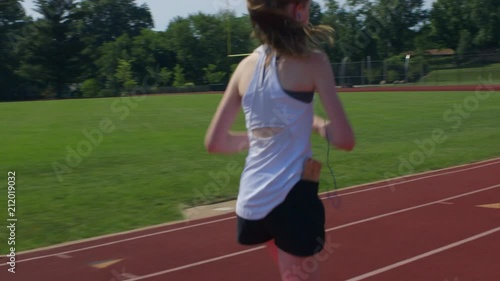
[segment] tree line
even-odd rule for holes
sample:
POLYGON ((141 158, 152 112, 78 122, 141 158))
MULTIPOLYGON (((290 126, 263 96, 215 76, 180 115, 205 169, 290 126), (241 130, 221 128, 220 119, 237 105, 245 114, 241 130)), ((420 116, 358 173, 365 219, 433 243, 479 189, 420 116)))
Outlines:
MULTIPOLYGON (((155 31, 151 11, 146 4, 139 5, 133 0, 35 0, 36 10, 41 16, 37 19, 27 16, 20 0, 1 0, 0 5, 0 100, 24 100, 73 97, 107 97, 133 94, 138 86, 148 85, 148 90, 156 90, 165 87, 187 87, 196 85, 225 84, 242 57, 228 57, 228 55, 249 53, 259 44, 250 36, 252 28, 247 15, 239 16, 229 11, 222 10, 216 14, 199 13, 173 19, 164 31, 155 31)), ((324 9, 313 0, 311 10, 311 23, 331 25, 335 30, 336 45, 326 50, 333 62, 339 62, 347 56, 353 61, 361 60, 369 56, 374 60, 393 58, 409 51, 417 52, 437 48, 451 48, 461 55, 484 50, 497 50, 500 46, 500 7, 496 0, 437 0, 430 10, 424 9, 424 0, 348 0, 341 6, 336 0, 326 0, 324 9)))

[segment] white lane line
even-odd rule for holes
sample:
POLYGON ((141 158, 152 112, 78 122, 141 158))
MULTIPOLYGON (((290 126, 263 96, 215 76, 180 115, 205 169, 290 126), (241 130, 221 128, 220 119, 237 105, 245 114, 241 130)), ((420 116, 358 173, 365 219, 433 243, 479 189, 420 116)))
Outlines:
POLYGON ((121 276, 126 280, 130 278, 136 278, 139 276, 129 273, 122 273, 121 276))
POLYGON ((72 258, 72 256, 61 254, 57 255, 56 256, 56 257, 64 259, 68 259, 72 258))
MULTIPOLYGON (((131 241, 144 238, 158 235, 171 232, 182 230, 210 224, 222 221, 233 219, 233 217, 229 217, 231 218, 226 218, 214 221, 197 224, 180 228, 162 231, 134 237, 129 238, 96 245, 67 251, 51 254, 40 256, 30 258, 16 261, 18 263, 36 260, 55 256, 62 255, 88 250, 102 247, 120 243, 131 241)), ((6 264, 0 264, 0 267, 8 265, 6 264)))
MULTIPOLYGON (((443 199, 435 201, 430 203, 424 204, 401 210, 389 213, 350 223, 339 226, 325 230, 328 232, 348 227, 370 221, 393 215, 424 207, 438 203, 442 201, 463 197, 477 193, 489 190, 500 187, 499 183, 498 185, 492 186, 482 189, 443 199)), ((137 278, 131 279, 125 281, 133 281, 146 279, 148 278, 166 274, 177 271, 189 268, 208 263, 217 261, 235 256, 241 255, 246 253, 251 252, 265 248, 265 246, 259 246, 248 250, 234 253, 210 259, 205 260, 174 268, 142 276, 137 278)))
POLYGON ((439 202, 439 204, 449 205, 453 205, 455 203, 449 202, 439 202))
MULTIPOLYGON (((97 248, 116 244, 159 235, 178 231, 225 221, 234 219, 237 216, 232 216, 227 218, 210 221, 193 225, 155 232, 143 235, 136 236, 111 242, 95 245, 57 253, 39 256, 17 261, 18 263, 36 260, 56 256, 61 254, 65 254, 83 251, 97 248)), ((459 170, 452 171, 444 173, 436 173, 432 175, 424 177, 411 179, 405 182, 398 182, 393 184, 401 184, 444 175, 462 172, 463 171, 471 170, 493 165, 500 164, 500 160, 499 162, 494 162, 459 170)), ((378 187, 374 187, 363 190, 340 194, 336 196, 344 196, 389 187, 391 184, 378 187)), ((55 246, 44 249, 29 251, 33 252, 45 250, 50 250, 50 248, 58 248, 55 246)), ((463 165, 463 167, 474 165, 477 165, 478 163, 463 165)), ((77 242, 65 246, 77 245, 79 243, 77 242)), ((443 169, 443 171, 456 168, 454 167, 443 169)), ((323 200, 328 199, 332 197, 326 197, 321 199, 323 200)), ((8 265, 6 264, 0 264, 0 267, 8 265)), ((113 235, 105 237, 108 238, 113 237, 113 235)), ((123 234, 124 233, 119 233, 115 236, 123 234)), ((487 160, 484 162, 492 161, 494 160, 487 160)), ((388 182, 386 181, 382 181, 379 183, 388 182)), ((96 240, 100 238, 97 236, 96 240)), ((426 173, 432 173, 432 171, 426 173)), ((412 176, 418 176, 417 174, 412 176)), ((362 185, 358 187, 364 186, 362 185)))
POLYGON ((464 197, 481 192, 490 190, 495 188, 500 187, 500 183, 496 185, 492 186, 478 190, 446 198, 435 201, 420 205, 400 210, 380 215, 369 218, 354 222, 335 227, 325 230, 328 231, 336 230, 340 229, 359 224, 370 221, 389 216, 409 211, 425 207, 445 201, 451 200, 459 198, 464 197))
MULTIPOLYGON (((361 184, 343 188, 338 191, 347 191, 372 185, 376 185, 383 184, 388 182, 392 182, 396 183, 403 184, 402 180, 409 178, 422 178, 427 175, 432 174, 431 176, 445 175, 447 171, 454 170, 450 172, 459 172, 476 169, 493 165, 500 164, 500 158, 494 158, 496 159, 491 159, 473 163, 465 164, 434 170, 429 171, 416 174, 402 176, 394 178, 386 179, 368 183, 361 184)), ((321 195, 329 195, 333 191, 325 192, 319 194, 321 195)))
MULTIPOLYGON (((344 196, 371 191, 384 188, 388 188, 392 186, 404 184, 408 183, 422 180, 435 177, 440 176, 448 175, 458 173, 465 171, 476 169, 493 165, 500 164, 500 162, 496 162, 494 163, 484 164, 484 165, 468 168, 452 171, 426 176, 416 178, 407 180, 408 181, 395 182, 393 183, 380 186, 368 188, 363 190, 356 191, 343 193, 337 194, 339 195, 329 196, 321 199, 329 199, 334 198, 340 196, 344 196)), ((386 181, 382 181, 385 182, 389 182, 393 180, 388 180, 386 181)), ((329 195, 327 191, 327 194, 323 194, 325 195, 329 195)))
POLYGON ((496 232, 500 231, 500 227, 490 230, 468 238, 436 249, 422 254, 384 267, 364 274, 347 280, 345 281, 357 281, 362 280, 367 278, 393 269, 413 262, 433 255, 450 249, 481 238, 492 234, 496 232))
POLYGON ((242 251, 222 256, 190 264, 175 268, 169 269, 164 271, 153 273, 139 277, 131 279, 123 280, 126 281, 132 281, 141 280, 161 275, 181 270, 201 265, 232 257, 256 251, 265 248, 265 246, 261 246, 257 247, 242 251))

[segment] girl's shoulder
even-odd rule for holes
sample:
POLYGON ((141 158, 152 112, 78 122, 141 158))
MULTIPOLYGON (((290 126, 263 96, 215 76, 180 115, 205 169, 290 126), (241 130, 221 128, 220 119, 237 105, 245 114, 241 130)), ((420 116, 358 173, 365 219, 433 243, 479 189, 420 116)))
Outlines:
POLYGON ((320 65, 324 64, 325 62, 329 64, 330 63, 328 55, 322 50, 317 49, 310 52, 308 56, 309 60, 309 62, 313 64, 320 65))
POLYGON ((257 63, 259 59, 260 54, 256 51, 255 51, 249 55, 242 60, 238 65, 235 72, 236 73, 243 71, 249 68, 254 68, 257 63))

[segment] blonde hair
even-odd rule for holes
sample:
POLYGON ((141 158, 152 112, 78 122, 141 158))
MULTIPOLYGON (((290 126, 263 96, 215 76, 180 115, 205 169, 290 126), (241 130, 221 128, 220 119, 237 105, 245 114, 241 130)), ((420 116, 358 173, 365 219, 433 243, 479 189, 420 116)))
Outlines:
POLYGON ((324 25, 314 26, 310 24, 305 25, 291 17, 285 13, 285 7, 289 4, 307 4, 310 0, 247 0, 247 5, 253 28, 253 36, 263 44, 267 45, 282 55, 298 56, 305 55, 315 50, 322 48, 323 43, 333 46, 334 41, 333 36, 334 29, 324 25))

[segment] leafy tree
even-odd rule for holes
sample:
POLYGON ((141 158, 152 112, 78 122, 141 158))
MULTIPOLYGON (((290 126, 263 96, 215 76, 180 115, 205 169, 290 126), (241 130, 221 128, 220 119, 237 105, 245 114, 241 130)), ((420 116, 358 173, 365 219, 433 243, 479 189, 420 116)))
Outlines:
POLYGON ((18 86, 23 84, 19 77, 14 73, 19 66, 18 56, 20 35, 25 25, 25 12, 19 0, 4 0, 0 2, 0 86, 1 90, 0 100, 21 99, 20 93, 23 91, 18 86))
MULTIPOLYGON (((189 71, 187 74, 189 78, 194 78, 197 76, 197 72, 201 70, 201 67, 196 70, 197 62, 196 63, 197 56, 198 46, 197 48, 198 41, 193 33, 192 26, 190 20, 186 18, 176 17, 169 25, 165 33, 168 41, 168 49, 174 51, 176 55, 175 60, 177 64, 181 64, 186 67, 189 71)), ((199 77, 203 77, 198 72, 199 77)), ((175 69, 173 73, 176 73, 175 69)))
POLYGON ((84 47, 75 32, 75 23, 74 12, 76 7, 74 0, 36 0, 36 11, 42 15, 42 18, 36 21, 33 25, 34 33, 28 38, 24 38, 22 46, 24 53, 21 59, 22 63, 19 72, 24 78, 43 84, 47 95, 59 98, 68 93, 68 85, 79 81, 81 70, 80 66, 81 62, 79 54, 84 47))
POLYGON ((363 33, 363 28, 358 18, 360 11, 356 10, 354 5, 348 5, 341 8, 338 2, 334 0, 326 0, 326 9, 323 14, 322 23, 333 27, 335 31, 335 44, 333 48, 328 50, 328 52, 332 61, 340 62, 343 58, 348 57, 352 60, 356 60, 361 59, 364 55, 364 51, 367 47, 366 40, 362 40, 367 36, 363 33))
POLYGON ((134 80, 130 61, 119 59, 118 61, 118 65, 116 71, 115 76, 118 82, 127 93, 131 93, 130 92, 134 87, 138 85, 137 81, 134 80))
POLYGON ((500 32, 498 28, 500 25, 500 7, 497 0, 458 0, 454 1, 448 0, 439 0, 433 3, 433 8, 430 14, 430 18, 434 35, 440 43, 442 47, 449 47, 462 53, 466 50, 477 49, 492 49, 500 47, 500 32))
POLYGON ((165 86, 169 85, 170 82, 173 76, 173 72, 169 70, 166 68, 162 68, 159 74, 159 76, 158 81, 160 85, 165 86))
POLYGON ((1 66, 7 63, 7 58, 11 57, 16 48, 15 43, 16 45, 17 36, 19 36, 19 32, 24 24, 25 12, 19 0, 4 0, 0 2, 0 58, 1 66))
POLYGON ((108 90, 113 92, 113 95, 118 95, 124 87, 123 83, 118 81, 115 72, 120 66, 120 59, 129 62, 132 75, 134 80, 142 86, 148 89, 155 88, 160 85, 166 86, 172 78, 166 76, 169 74, 168 69, 175 68, 175 52, 168 50, 168 42, 164 33, 150 30, 143 30, 140 35, 132 38, 125 34, 110 42, 105 43, 102 47, 99 48, 96 63, 99 79, 108 90))
POLYGON ((183 18, 179 17, 171 21, 164 35, 168 38, 168 49, 176 53, 175 62, 185 67, 185 76, 187 80, 196 82, 197 84, 204 83, 203 78, 205 75, 203 68, 211 64, 217 65, 217 68, 226 73, 230 72, 230 65, 236 63, 237 58, 227 58, 228 54, 244 54, 249 53, 257 46, 250 37, 251 31, 251 26, 248 16, 237 17, 231 12, 223 11, 215 15, 200 13, 183 18))
POLYGON ((435 41, 434 37, 432 33, 432 28, 430 24, 429 23, 425 23, 420 29, 417 33, 414 39, 414 47, 417 51, 417 52, 421 53, 425 50, 433 49, 437 47, 439 47, 438 46, 435 41))
POLYGON ((212 64, 209 65, 203 69, 205 73, 205 78, 208 82, 210 84, 218 84, 222 82, 226 75, 226 73, 221 71, 216 71, 216 65, 212 64))
MULTIPOLYGON (((146 3, 138 6, 135 0, 83 0, 79 5, 77 16, 78 16, 78 27, 80 35, 86 47, 83 53, 86 61, 95 62, 98 58, 98 48, 108 42, 114 41, 123 35, 127 35, 132 38, 141 34, 143 29, 150 29, 154 27, 152 16, 149 8, 146 3)), ((96 64, 86 64, 86 72, 87 76, 96 76, 98 70, 96 64)))
POLYGON ((137 5, 135 0, 86 0, 81 3, 79 10, 80 26, 83 35, 86 39, 86 43, 94 44, 98 46, 118 38, 124 34, 126 34, 132 37, 139 35, 143 29, 149 29, 154 27, 152 16, 149 8, 147 4, 137 5))
POLYGON ((323 15, 321 8, 321 6, 315 1, 311 1, 310 14, 310 23, 314 25, 318 25, 321 23, 323 15))
MULTIPOLYGON (((469 32, 475 47, 479 49, 491 49, 500 47, 500 4, 498 0, 468 0, 469 5, 470 17, 471 22, 469 32), (472 36, 473 33, 476 36, 472 36)), ((465 33, 460 35, 467 36, 465 33)))
POLYGON ((95 79, 88 79, 83 82, 81 87, 80 89, 82 93, 83 97, 89 98, 98 97, 99 95, 101 86, 100 86, 99 82, 95 79))
MULTIPOLYGON (((244 15, 240 17, 237 17, 233 14, 229 14, 227 19, 231 27, 230 37, 231 41, 231 54, 244 54, 252 52, 257 46, 259 43, 251 38, 252 28, 250 21, 249 15, 244 15)), ((218 15, 219 19, 222 15, 218 15)))
POLYGON ((197 44, 194 50, 196 55, 194 60, 189 61, 190 71, 186 69, 186 79, 199 83, 204 83, 201 79, 204 75, 203 68, 211 63, 220 66, 227 64, 227 54, 224 50, 226 49, 227 36, 224 32, 224 23, 220 17, 219 18, 215 15, 211 15, 200 13, 189 16, 188 18, 191 24, 192 32, 196 40, 197 44))
POLYGON ((176 65, 175 69, 174 70, 174 79, 173 86, 176 87, 182 87, 186 84, 186 80, 184 74, 184 70, 181 65, 176 65))
POLYGON ((469 53, 472 48, 473 42, 473 38, 469 31, 465 30, 462 30, 460 34, 460 39, 459 43, 457 47, 457 53, 462 56, 468 53, 469 53))
POLYGON ((459 44, 460 38, 460 34, 463 30, 467 30, 470 28, 467 26, 470 22, 467 14, 467 0, 439 0, 433 3, 433 7, 430 13, 430 18, 434 35, 437 39, 441 47, 448 47, 456 50, 459 44))
POLYGON ((163 32, 159 32, 151 30, 145 29, 138 36, 131 38, 130 55, 134 58, 133 67, 133 71, 137 73, 142 78, 151 73, 147 69, 158 69, 161 67, 166 67, 172 69, 175 65, 175 52, 168 49, 168 39, 163 32))
POLYGON ((98 49, 98 58, 95 62, 98 70, 98 75, 97 77, 99 82, 106 91, 105 96, 118 96, 123 85, 116 76, 116 70, 118 69, 120 60, 128 61, 129 62, 133 60, 130 54, 130 47, 132 44, 132 40, 129 36, 125 34, 113 41, 106 43, 98 49))
POLYGON ((419 24, 423 23, 427 16, 427 11, 423 9, 424 4, 424 0, 378 0, 374 7, 373 16, 378 20, 383 29, 379 34, 380 41, 379 43, 380 49, 387 49, 389 55, 394 55, 402 52, 411 50, 413 47, 413 40, 419 27, 419 24))

